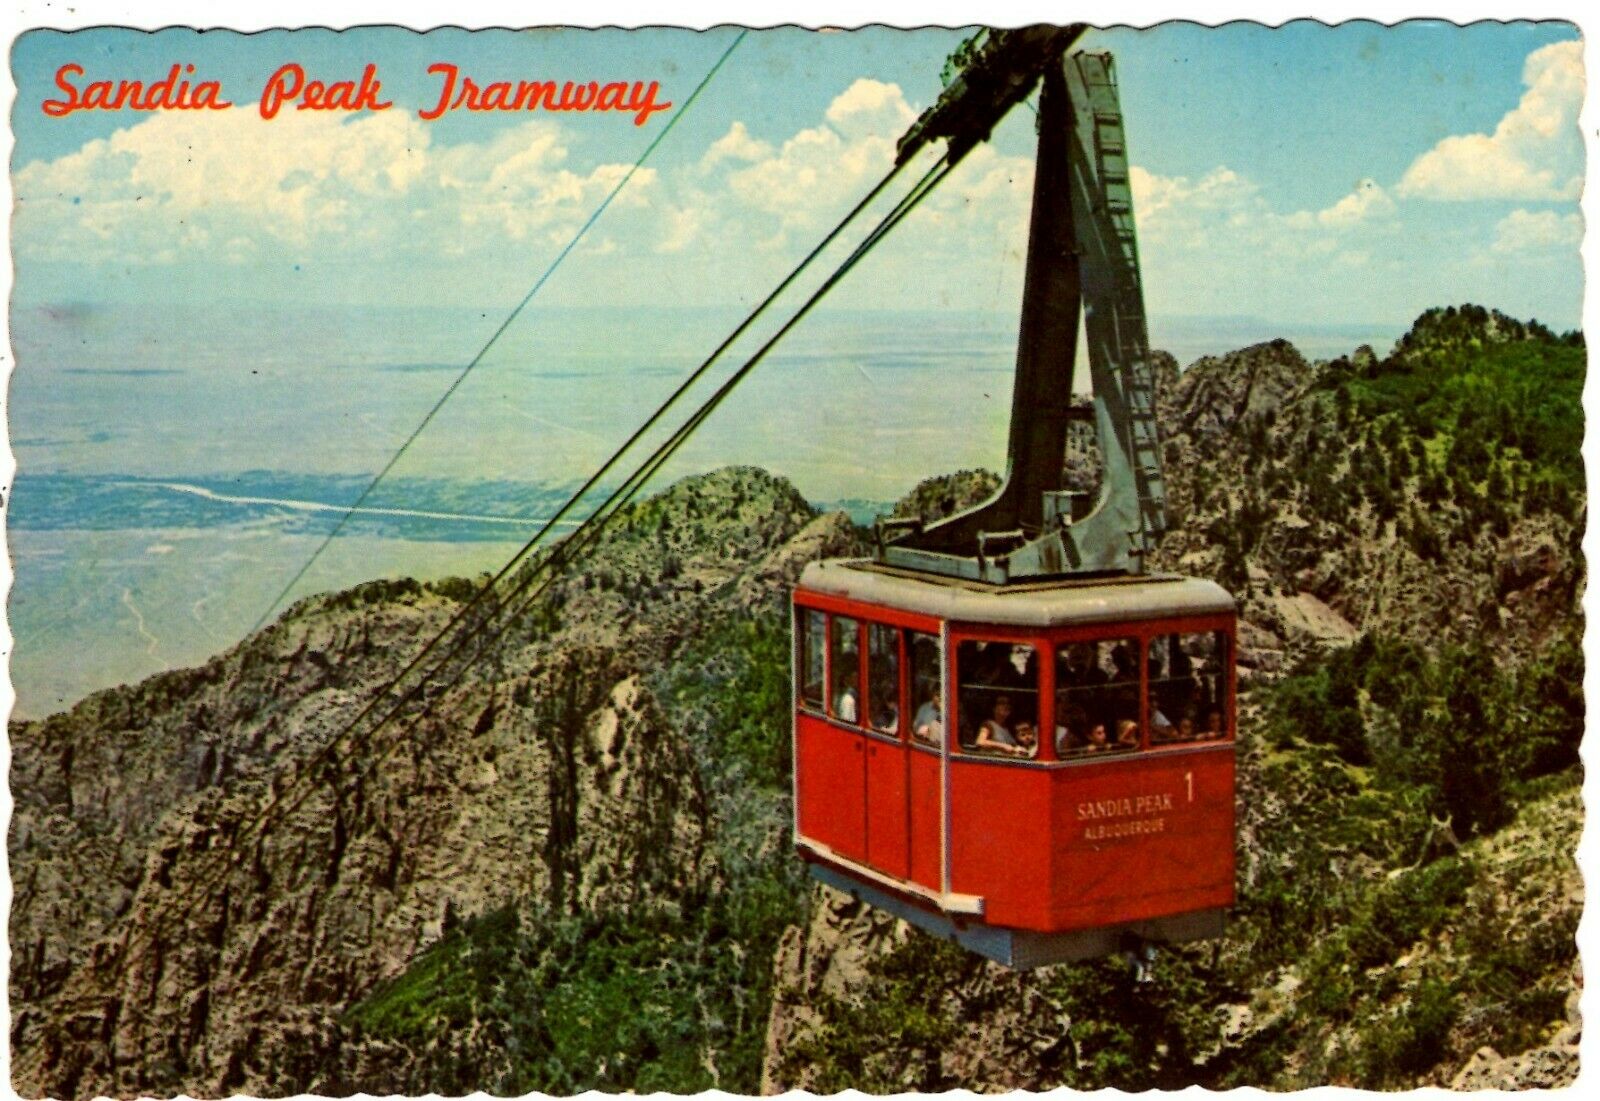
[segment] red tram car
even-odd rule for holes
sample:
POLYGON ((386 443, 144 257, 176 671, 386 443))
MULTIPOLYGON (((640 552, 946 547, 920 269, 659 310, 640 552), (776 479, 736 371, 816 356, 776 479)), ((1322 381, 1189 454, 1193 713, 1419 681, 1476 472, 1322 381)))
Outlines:
POLYGON ((794 593, 794 792, 796 845, 817 878, 1004 964, 1027 968, 1159 943, 1219 936, 1234 896, 1235 604, 1211 581, 1151 573, 1146 564, 1167 524, 1163 457, 1133 218, 1129 163, 1113 63, 1108 54, 1068 51, 1084 27, 988 31, 959 77, 900 140, 901 159, 939 139, 958 157, 1037 84, 1039 134, 1006 477, 988 501, 934 521, 918 516, 879 518, 872 559, 812 563, 794 593), (1070 448, 1092 433, 1100 485, 1089 491, 1071 470, 1070 448), (1093 393, 1088 406, 1071 397, 1081 318, 1093 393))
POLYGON ((913 574, 867 561, 831 561, 810 565, 795 593, 795 830, 797 847, 820 879, 1009 966, 1025 967, 1107 954, 1129 940, 1168 942, 1218 936, 1234 894, 1234 601, 1222 588, 1202 580, 1155 576, 998 586, 913 574), (1008 699, 1015 747, 982 747, 976 735, 1008 699), (1097 740, 1093 727, 1122 726, 1097 740))

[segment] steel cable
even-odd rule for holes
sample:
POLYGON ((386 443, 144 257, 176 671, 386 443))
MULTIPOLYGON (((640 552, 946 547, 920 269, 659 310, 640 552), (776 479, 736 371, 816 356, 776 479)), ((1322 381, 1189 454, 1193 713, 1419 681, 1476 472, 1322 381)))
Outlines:
MULTIPOLYGON (((950 169, 942 156, 806 302, 601 505, 520 580, 474 625, 363 735, 353 732, 500 583, 535 552, 543 538, 704 373, 887 186, 903 167, 897 164, 707 358, 632 436, 466 604, 360 712, 303 764, 282 791, 275 792, 244 829, 233 831, 231 856, 215 875, 198 880, 181 901, 191 900, 232 874, 252 836, 259 843, 275 814, 296 811, 329 774, 325 764, 346 740, 365 746, 427 688, 436 674, 542 575, 544 581, 467 658, 445 684, 434 688, 435 699, 456 685, 469 668, 550 588, 574 555, 590 546, 603 532, 606 524, 618 513, 782 338, 895 226, 947 175, 950 169)), ((412 717, 400 733, 354 777, 363 780, 433 711, 429 701, 420 714, 412 717)), ((119 954, 125 954, 133 940, 131 927, 122 940, 119 954)))

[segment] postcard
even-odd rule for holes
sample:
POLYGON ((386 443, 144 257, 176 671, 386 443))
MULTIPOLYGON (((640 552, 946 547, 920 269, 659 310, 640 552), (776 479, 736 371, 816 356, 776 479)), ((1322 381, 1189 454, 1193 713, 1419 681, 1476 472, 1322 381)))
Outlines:
POLYGON ((1541 1088, 1572 1084, 1579 1069, 1584 590, 1583 45, 1572 22, 852 27, 25 29, 12 42, 8 549, 10 557, 10 1086, 23 1097, 515 1094, 1360 1087, 1541 1088))

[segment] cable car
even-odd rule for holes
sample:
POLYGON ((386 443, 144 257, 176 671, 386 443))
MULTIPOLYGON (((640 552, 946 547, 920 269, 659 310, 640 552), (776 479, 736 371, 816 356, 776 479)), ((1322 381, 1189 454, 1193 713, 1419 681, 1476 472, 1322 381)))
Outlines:
POLYGON ((871 557, 810 564, 794 593, 794 827, 797 850, 816 878, 1000 963, 1025 968, 1218 935, 1234 899, 1236 607, 1231 595, 1211 581, 1150 572, 1145 562, 1166 524, 1164 480, 1122 122, 1111 56, 1070 50, 1082 27, 991 32, 961 75, 900 140, 901 160, 936 138, 960 153, 986 137, 1000 115, 1039 85, 1039 136, 1006 478, 991 500, 940 521, 880 518, 871 557), (1064 467, 1070 437, 1093 430, 1101 480, 1094 493, 1069 489, 1064 467), (1088 354, 1092 405, 1070 398, 1081 321, 1088 354))

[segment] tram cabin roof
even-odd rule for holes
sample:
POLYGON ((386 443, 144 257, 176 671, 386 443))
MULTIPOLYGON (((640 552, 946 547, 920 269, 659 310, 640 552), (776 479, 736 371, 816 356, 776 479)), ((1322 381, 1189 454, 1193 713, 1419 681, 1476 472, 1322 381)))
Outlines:
POLYGON ((1119 623, 1191 615, 1234 614, 1237 605, 1227 591, 1211 581, 1172 574, 1063 579, 1002 586, 896 569, 867 559, 818 561, 807 565, 799 585, 804 590, 922 614, 949 621, 1040 628, 1098 623, 1119 623))

